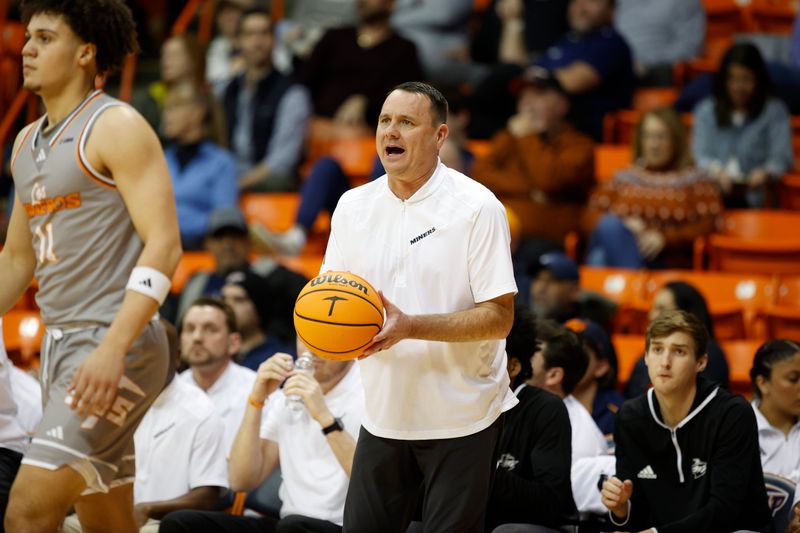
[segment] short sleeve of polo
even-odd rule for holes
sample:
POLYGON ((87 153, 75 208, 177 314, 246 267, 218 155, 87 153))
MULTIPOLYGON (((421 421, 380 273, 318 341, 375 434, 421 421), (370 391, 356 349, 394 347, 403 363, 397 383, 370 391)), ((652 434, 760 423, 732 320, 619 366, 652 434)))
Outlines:
POLYGON ((517 289, 514 277, 510 248, 510 234, 506 212, 502 204, 495 197, 485 202, 478 212, 470 235, 468 261, 470 285, 475 303, 481 303, 508 293, 516 294, 517 289))
POLYGON ((335 210, 331 222, 331 229, 325 253, 321 267, 320 272, 333 271, 344 271, 348 270, 344 258, 338 245, 336 236, 339 223, 335 210))
POLYGON ((195 435, 189 467, 189 484, 191 489, 203 486, 215 486, 228 487, 226 452, 224 448, 224 425, 215 413, 199 425, 195 435))
POLYGON ((276 392, 271 395, 265 405, 265 411, 262 416, 260 432, 260 438, 273 441, 277 443, 279 439, 280 427, 279 413, 280 409, 278 402, 285 401, 285 396, 276 392))

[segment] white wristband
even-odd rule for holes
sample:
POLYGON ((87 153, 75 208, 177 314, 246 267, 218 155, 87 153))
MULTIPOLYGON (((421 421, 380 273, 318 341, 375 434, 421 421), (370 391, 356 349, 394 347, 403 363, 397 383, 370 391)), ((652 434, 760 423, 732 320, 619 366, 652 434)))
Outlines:
POLYGON ((135 266, 131 273, 126 289, 138 292, 156 300, 161 305, 168 295, 171 286, 171 282, 169 278, 161 272, 153 268, 145 266, 135 266))

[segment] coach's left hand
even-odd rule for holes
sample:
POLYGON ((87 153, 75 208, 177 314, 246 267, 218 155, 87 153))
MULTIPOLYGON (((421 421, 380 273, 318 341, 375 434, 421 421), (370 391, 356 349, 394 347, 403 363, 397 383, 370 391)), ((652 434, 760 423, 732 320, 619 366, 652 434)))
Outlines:
POLYGON ((373 338, 372 343, 360 358, 363 359, 372 355, 382 350, 388 349, 400 341, 410 337, 411 329, 411 319, 390 301, 386 297, 380 290, 379 294, 382 300, 386 315, 383 327, 379 333, 373 338))
POLYGON ((120 380, 124 371, 124 354, 115 354, 101 344, 83 362, 78 368, 73 377, 69 390, 72 397, 71 409, 76 410, 78 416, 82 417, 92 414, 103 414, 109 409, 117 393, 120 380))

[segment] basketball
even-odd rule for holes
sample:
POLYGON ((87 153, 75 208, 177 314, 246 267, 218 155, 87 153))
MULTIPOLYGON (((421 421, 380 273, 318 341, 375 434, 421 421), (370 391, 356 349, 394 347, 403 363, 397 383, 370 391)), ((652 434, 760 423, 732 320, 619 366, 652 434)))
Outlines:
POLYGON ((381 299, 377 291, 364 279, 349 272, 326 272, 309 281, 298 295, 294 310, 294 324, 298 335, 304 344, 315 354, 323 358, 335 360, 347 360, 359 357, 371 343, 373 337, 381 330, 384 320, 384 311, 381 299))

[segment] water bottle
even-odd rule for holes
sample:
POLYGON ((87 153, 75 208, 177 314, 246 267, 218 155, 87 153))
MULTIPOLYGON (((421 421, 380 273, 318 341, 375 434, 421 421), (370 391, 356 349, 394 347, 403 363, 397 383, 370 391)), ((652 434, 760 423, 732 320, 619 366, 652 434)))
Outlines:
MULTIPOLYGON (((297 359, 295 363, 295 370, 299 372, 313 374, 313 366, 312 368, 313 358, 309 352, 303 352, 297 359)), ((302 397, 295 395, 293 395, 286 398, 287 405, 291 411, 298 412, 302 411, 304 408, 304 403, 302 397)))

